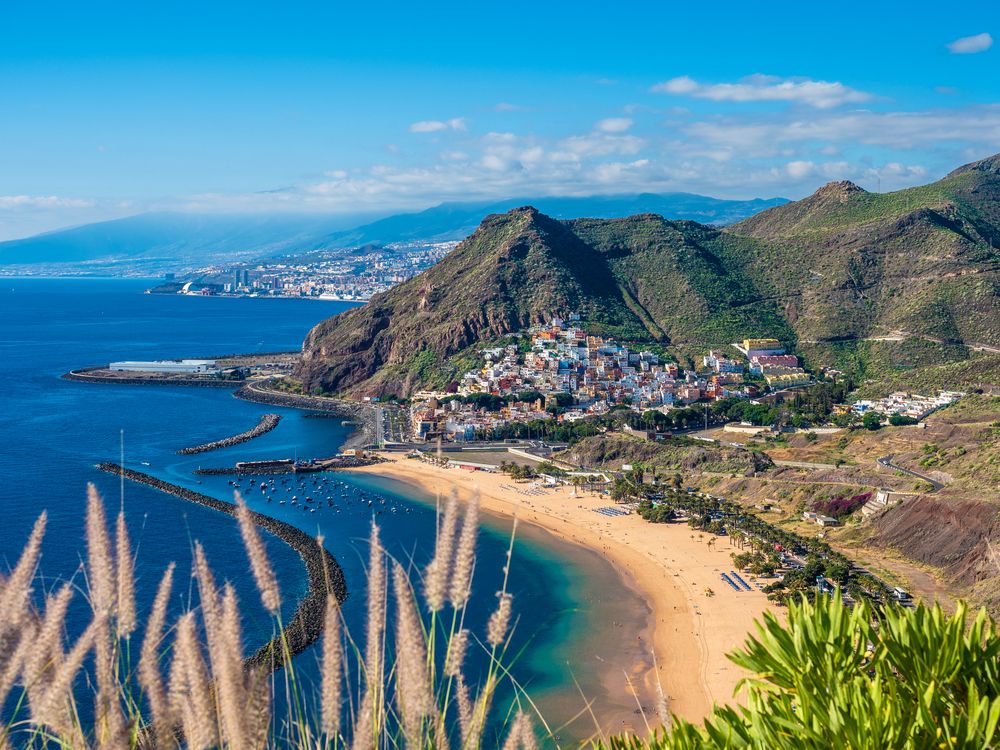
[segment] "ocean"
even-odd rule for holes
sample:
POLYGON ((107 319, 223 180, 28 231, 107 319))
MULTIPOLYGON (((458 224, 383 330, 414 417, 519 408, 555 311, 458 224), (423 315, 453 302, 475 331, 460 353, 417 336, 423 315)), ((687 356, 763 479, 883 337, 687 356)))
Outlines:
MULTIPOLYGON (((69 579, 83 585, 84 516, 87 482, 93 482, 104 495, 111 519, 123 501, 136 556, 139 613, 147 612, 163 569, 170 560, 178 564, 172 610, 181 613, 191 599, 190 563, 193 540, 201 540, 218 577, 232 581, 241 599, 245 647, 249 652, 270 638, 273 624, 259 604, 234 519, 127 481, 121 498, 118 479, 93 468, 100 461, 117 461, 123 433, 126 466, 225 500, 233 499, 229 478, 193 475, 197 467, 230 466, 238 460, 332 455, 348 434, 338 419, 306 418, 304 412, 244 402, 225 389, 89 384, 59 379, 69 369, 121 359, 154 359, 297 350, 309 329, 322 319, 350 307, 351 303, 298 300, 208 298, 144 295, 151 280, 0 279, 0 401, 1 567, 12 567, 41 510, 49 514, 38 595, 69 579), (243 432, 269 411, 284 416, 277 429, 248 443, 204 454, 179 456, 178 449, 243 432)), ((535 529, 518 535, 509 577, 516 619, 513 671, 524 690, 552 708, 560 722, 583 706, 578 690, 589 696, 600 689, 604 662, 588 659, 589 645, 604 632, 602 622, 625 607, 641 605, 605 561, 535 529)), ((344 609, 347 626, 358 639, 363 638, 367 537, 374 516, 388 552, 405 565, 420 571, 432 553, 435 524, 433 500, 387 480, 338 474, 326 483, 285 486, 265 494, 242 482, 249 506, 323 537, 344 571, 349 593, 344 609), (279 500, 297 493, 333 499, 313 514, 279 500), (361 493, 378 499, 368 506, 361 493)), ((511 525, 501 518, 487 518, 481 531, 469 623, 483 636, 487 619, 495 606, 511 525)), ((268 536, 267 547, 283 590, 286 620, 307 583, 300 558, 278 540, 268 536)), ((87 616, 82 596, 77 595, 68 626, 72 634, 87 616)), ((584 719, 562 730, 564 737, 588 735, 594 724, 584 719)), ((316 648, 298 657, 306 673, 316 665, 316 648)))

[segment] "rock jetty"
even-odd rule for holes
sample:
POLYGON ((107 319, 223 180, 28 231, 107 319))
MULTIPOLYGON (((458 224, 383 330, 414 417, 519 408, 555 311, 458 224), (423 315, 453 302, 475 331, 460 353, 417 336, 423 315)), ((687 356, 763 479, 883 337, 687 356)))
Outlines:
MULTIPOLYGON (((284 645, 279 637, 274 638, 245 660, 245 667, 265 667, 273 671, 282 666, 286 656, 296 656, 318 640, 323 631, 327 592, 333 593, 342 604, 348 594, 343 572, 335 558, 312 537, 297 527, 251 510, 251 517, 257 526, 279 538, 296 551, 305 564, 308 577, 308 591, 306 597, 301 600, 290 622, 284 627, 284 645)), ((158 490, 229 515, 235 515, 235 505, 164 481, 150 475, 121 467, 118 463, 98 463, 98 469, 154 488, 158 490)))
POLYGON ((282 419, 281 415, 275 414, 265 414, 260 419, 257 425, 250 430, 227 438, 179 450, 177 454, 186 455, 203 453, 247 442, 274 429, 282 419))
POLYGON ((269 381, 247 382, 232 395, 238 398, 257 403, 299 409, 340 416, 344 419, 355 423, 356 431, 348 440, 343 447, 360 447, 377 442, 375 423, 375 407, 370 404, 333 398, 281 392, 268 387, 269 381))

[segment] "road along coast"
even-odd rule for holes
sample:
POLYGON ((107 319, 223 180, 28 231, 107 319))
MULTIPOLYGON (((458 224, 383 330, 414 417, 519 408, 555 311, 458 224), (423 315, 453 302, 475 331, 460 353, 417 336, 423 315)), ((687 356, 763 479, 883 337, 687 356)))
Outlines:
MULTIPOLYGON (((318 544, 317 540, 295 526, 251 510, 251 517, 257 526, 279 538, 296 551, 305 564, 308 578, 308 593, 299 603, 290 621, 284 628, 284 649, 280 638, 274 638, 245 660, 245 667, 264 667, 274 671, 282 666, 287 653, 294 658, 319 639, 323 631, 327 593, 333 593, 341 604, 348 594, 343 572, 335 558, 318 544)), ((146 485, 163 492, 229 515, 235 515, 235 505, 164 481, 145 473, 139 472, 109 462, 98 464, 97 469, 146 485)))
POLYGON ((233 436, 219 440, 179 450, 177 454, 186 455, 203 453, 247 442, 276 428, 282 417, 277 414, 263 414, 257 425, 251 429, 233 436))
POLYGON ((638 677, 647 695, 656 695, 657 679, 668 696, 670 712, 697 722, 707 716, 713 704, 732 701, 738 681, 747 675, 725 656, 741 645, 765 611, 775 608, 759 590, 735 592, 720 578, 733 567, 726 538, 700 534, 683 524, 652 524, 635 515, 608 515, 600 511, 611 504, 607 497, 590 494, 574 496, 571 487, 538 488, 512 480, 507 475, 441 467, 415 459, 382 454, 389 462, 355 470, 396 480, 432 495, 455 486, 463 497, 478 489, 484 509, 539 526, 565 540, 594 550, 617 567, 626 584, 636 587, 652 613, 622 613, 622 617, 647 617, 651 633, 642 639, 655 657, 656 669, 647 669, 638 677))

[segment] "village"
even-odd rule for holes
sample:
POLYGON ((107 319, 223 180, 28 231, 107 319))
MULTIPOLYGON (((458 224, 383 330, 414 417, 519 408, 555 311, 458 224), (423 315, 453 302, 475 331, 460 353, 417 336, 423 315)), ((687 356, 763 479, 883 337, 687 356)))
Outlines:
POLYGON ((588 334, 579 323, 579 316, 571 313, 566 319, 555 317, 549 323, 528 329, 526 342, 483 350, 484 365, 479 369, 465 373, 453 393, 421 393, 411 406, 412 436, 418 440, 440 437, 451 440, 473 440, 478 432, 508 423, 557 418, 570 422, 620 409, 667 411, 699 402, 735 398, 753 400, 767 393, 807 385, 814 382, 794 354, 789 354, 778 340, 770 338, 748 338, 733 344, 733 355, 714 349, 703 356, 701 369, 684 369, 649 350, 631 348, 616 340, 588 334))

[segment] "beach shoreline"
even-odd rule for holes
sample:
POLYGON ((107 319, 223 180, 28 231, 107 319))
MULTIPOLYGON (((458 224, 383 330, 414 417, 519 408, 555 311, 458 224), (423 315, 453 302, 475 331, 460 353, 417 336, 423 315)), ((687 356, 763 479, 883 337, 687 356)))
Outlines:
MULTIPOLYGON (((733 702, 736 685, 746 674, 724 656, 740 645, 766 610, 776 609, 759 590, 738 593, 727 589, 719 574, 731 570, 729 538, 701 534, 682 524, 651 524, 634 515, 608 516, 594 511, 611 504, 607 498, 594 495, 572 497, 570 488, 546 489, 540 494, 528 494, 528 484, 517 485, 506 475, 441 467, 384 453, 387 462, 350 471, 393 479, 430 495, 455 487, 463 498, 478 490, 484 510, 537 526, 562 540, 596 552, 616 568, 624 584, 638 591, 649 610, 638 639, 648 646, 648 659, 639 659, 633 649, 616 665, 634 677, 638 703, 646 709, 646 718, 632 716, 630 722, 617 714, 603 719, 606 731, 622 731, 614 724, 628 723, 634 731, 643 731, 646 722, 655 725, 658 681, 667 697, 669 713, 694 721, 705 719, 714 703, 733 702)), ((616 680, 608 670, 607 689, 616 680)))

